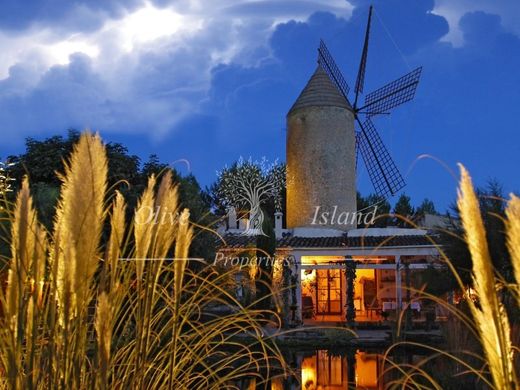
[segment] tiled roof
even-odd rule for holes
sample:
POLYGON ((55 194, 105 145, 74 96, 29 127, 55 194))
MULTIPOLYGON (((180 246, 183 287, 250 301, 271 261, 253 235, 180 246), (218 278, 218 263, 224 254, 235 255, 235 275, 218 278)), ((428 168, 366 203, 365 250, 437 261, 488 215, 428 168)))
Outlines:
POLYGON ((289 113, 300 108, 318 106, 330 106, 346 108, 350 108, 350 106, 344 97, 340 93, 321 66, 318 66, 315 72, 311 77, 306 86, 303 90, 290 110, 289 113))
MULTIPOLYGON (((388 247, 417 246, 427 246, 432 245, 431 236, 421 235, 391 236, 375 236, 353 237, 348 237, 346 235, 337 237, 298 237, 290 236, 277 239, 277 247, 282 248, 337 248, 348 247, 352 248, 367 247, 371 248, 383 246, 388 247)), ((254 246, 256 242, 256 237, 236 234, 228 234, 224 236, 225 243, 221 243, 221 248, 241 248, 249 246, 254 246)))

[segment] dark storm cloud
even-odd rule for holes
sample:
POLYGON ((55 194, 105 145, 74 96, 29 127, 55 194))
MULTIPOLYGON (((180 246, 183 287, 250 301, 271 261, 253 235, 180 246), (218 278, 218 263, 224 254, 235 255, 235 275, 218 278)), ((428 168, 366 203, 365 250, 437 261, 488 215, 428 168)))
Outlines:
POLYGON ((338 0, 329 4, 317 1, 302 1, 304 0, 292 1, 263 0, 265 1, 255 1, 239 3, 226 7, 223 11, 229 14, 234 15, 253 14, 259 17, 271 17, 274 13, 280 17, 287 16, 293 17, 296 15, 307 15, 321 9, 321 11, 331 12, 345 16, 347 16, 347 13, 345 9, 345 1, 338 0))
POLYGON ((95 30, 100 27, 107 18, 117 18, 134 9, 143 4, 143 0, 81 0, 67 1, 45 0, 3 0, 0 4, 0 30, 6 30, 12 33, 25 29, 36 23, 41 27, 50 26, 54 28, 75 31, 95 30))
POLYGON ((481 11, 491 15, 498 15, 501 19, 501 26, 509 32, 520 36, 520 24, 518 23, 520 12, 520 2, 512 0, 495 0, 491 1, 487 0, 436 0, 435 3, 434 13, 438 14, 446 18, 450 25, 450 31, 445 40, 453 43, 460 47, 464 42, 462 29, 459 26, 459 22, 466 14, 474 12, 481 11))

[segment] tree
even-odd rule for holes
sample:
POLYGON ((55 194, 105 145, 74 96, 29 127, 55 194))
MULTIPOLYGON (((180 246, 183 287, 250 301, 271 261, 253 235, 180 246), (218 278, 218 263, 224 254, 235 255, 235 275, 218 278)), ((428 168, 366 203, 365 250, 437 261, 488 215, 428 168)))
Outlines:
MULTIPOLYGON (((179 199, 181 207, 190 209, 191 220, 200 225, 207 226, 212 224, 214 220, 210 209, 211 205, 206 194, 202 191, 193 174, 183 177, 166 164, 161 163, 156 155, 152 155, 140 170, 140 160, 138 156, 130 154, 127 147, 119 143, 109 143, 104 146, 107 152, 109 196, 113 196, 115 190, 119 190, 127 202, 127 216, 132 216, 138 199, 144 189, 151 174, 160 175, 167 169, 171 170, 174 182, 179 183, 179 199)), ((68 158, 73 149, 73 145, 78 141, 80 133, 74 130, 69 130, 67 137, 53 136, 43 140, 27 139, 25 152, 16 156, 10 156, 9 160, 15 164, 8 167, 8 174, 16 180, 12 183, 14 196, 24 176, 28 175, 31 180, 31 189, 37 212, 47 229, 52 229, 55 213, 55 206, 59 197, 61 183, 56 173, 63 173, 64 169, 63 161, 68 158)), ((199 229, 192 243, 190 250, 190 256, 211 259, 214 255, 215 242, 210 233, 199 229)))
POLYGON ((6 196, 9 193, 13 191, 13 182, 15 179, 11 177, 10 170, 14 165, 14 163, 4 162, 0 161, 0 195, 6 196))
POLYGON ((59 199, 60 191, 59 187, 53 184, 42 182, 36 182, 31 189, 33 195, 33 199, 35 207, 38 212, 39 219, 50 232, 52 228, 55 215, 55 208, 59 199))
POLYGON ((10 156, 8 160, 14 164, 10 170, 10 175, 16 179, 16 189, 20 186, 25 175, 28 175, 32 183, 43 182, 51 185, 60 186, 60 181, 55 172, 63 172, 64 167, 63 163, 71 153, 73 144, 79 140, 79 133, 75 130, 69 130, 67 138, 60 136, 53 136, 41 141, 36 140, 33 138, 27 138, 25 144, 25 153, 15 156, 10 156))
POLYGON ((161 162, 156 154, 151 154, 147 162, 143 164, 142 171, 141 169, 141 174, 146 178, 153 174, 157 176, 163 173, 167 169, 171 169, 174 174, 174 178, 178 176, 175 170, 174 170, 167 164, 161 162))
POLYGON ((265 158, 260 161, 246 160, 240 158, 234 165, 219 172, 216 184, 212 188, 214 199, 218 209, 227 211, 234 208, 242 216, 249 215, 249 226, 246 234, 256 235, 265 234, 262 230, 264 216, 262 206, 271 200, 274 204, 276 210, 282 210, 283 191, 285 187, 285 165, 276 162, 269 164, 265 158))
POLYGON ((373 225, 369 226, 365 226, 362 219, 358 226, 359 228, 370 227, 375 227, 379 228, 388 226, 389 222, 389 215, 391 207, 389 203, 385 198, 380 196, 376 194, 371 194, 365 198, 358 192, 357 195, 357 209, 358 213, 362 213, 363 215, 367 213, 373 212, 374 208, 376 209, 374 221, 373 225))
POLYGON ((257 275, 256 286, 257 297, 259 300, 257 305, 257 309, 264 310, 270 309, 271 299, 268 299, 272 291, 272 262, 275 256, 276 248, 276 241, 275 232, 273 226, 273 221, 267 216, 264 220, 262 230, 266 235, 258 235, 256 242, 256 258, 258 262, 258 267, 259 275, 257 275))
MULTIPOLYGON (((10 175, 15 179, 13 186, 17 190, 26 174, 32 182, 31 191, 35 199, 35 205, 44 225, 50 230, 54 217, 54 207, 59 196, 61 182, 57 173, 63 174, 64 170, 64 162, 72 152, 74 144, 79 140, 80 133, 73 129, 68 131, 67 137, 54 136, 41 140, 27 138, 25 144, 25 152, 16 156, 10 156, 9 160, 15 164, 9 170, 10 175)), ((121 191, 128 202, 130 214, 136 204, 138 196, 144 187, 139 188, 138 184, 140 159, 136 156, 129 154, 127 148, 119 143, 109 143, 105 146, 108 162, 108 184, 111 189, 110 196, 117 190, 121 191)))
MULTIPOLYGON (((53 136, 41 141, 31 138, 27 138, 25 144, 25 152, 17 156, 10 156, 9 159, 14 165, 10 169, 11 176, 16 179, 17 187, 21 184, 23 177, 27 174, 33 184, 38 183, 42 183, 59 188, 61 182, 55 173, 63 173, 64 169, 64 162, 72 152, 73 146, 79 139, 80 133, 75 130, 69 130, 67 138, 60 136, 53 136)), ((128 149, 120 143, 108 143, 106 146, 109 172, 108 177, 109 187, 123 180, 129 183, 134 183, 139 173, 139 167, 140 161, 137 156, 128 154, 128 149)))
MULTIPOLYGON (((506 281, 512 281, 512 269, 511 260, 507 249, 504 220, 505 220, 505 201, 502 186, 495 180, 490 180, 485 187, 478 188, 476 192, 479 197, 480 209, 486 231, 486 235, 491 258, 495 269, 506 281)), ((448 257, 453 263, 465 284, 471 284, 471 271, 472 262, 468 247, 464 239, 464 233, 460 224, 459 211, 455 202, 450 208, 448 216, 450 222, 445 232, 441 232, 440 241, 443 246, 448 257)))
POLYGON ((420 286, 424 285, 424 292, 435 296, 440 297, 448 292, 452 291, 455 287, 453 277, 449 269, 445 268, 439 269, 434 267, 430 265, 425 269, 417 273, 418 277, 420 280, 420 286))
POLYGON ((361 194, 358 190, 356 194, 357 210, 360 211, 361 211, 368 207, 369 205, 366 200, 361 194))
MULTIPOLYGON (((211 211, 211 204, 208 198, 201 189, 199 184, 194 175, 190 174, 186 176, 178 176, 179 187, 180 207, 190 209, 190 220, 201 227, 213 228, 217 219, 211 211)), ((207 259, 213 259, 215 255, 215 235, 206 229, 196 229, 194 238, 190 247, 190 256, 207 259)))
MULTIPOLYGON (((14 179, 10 176, 9 170, 13 165, 9 163, 0 162, 0 233, 2 233, 4 237, 10 237, 10 222, 11 218, 8 204, 13 192, 13 183, 14 179)), ((10 256, 10 246, 6 240, 0 240, 0 272, 3 272, 4 268, 8 264, 10 256)))
POLYGON ((438 214, 432 201, 426 198, 425 198, 418 208, 416 210, 416 215, 421 217, 427 214, 431 214, 435 215, 438 214))
POLYGON ((255 278, 255 289, 257 301, 256 309, 267 309, 271 301, 268 297, 271 291, 272 277, 272 263, 276 248, 276 239, 273 224, 274 211, 283 211, 285 196, 285 164, 273 163, 268 163, 265 158, 260 161, 246 160, 240 158, 237 162, 219 172, 217 180, 208 191, 214 210, 220 215, 225 215, 231 207, 240 212, 246 211, 249 215, 250 221, 250 229, 245 233, 256 236, 254 257, 258 260, 255 278))
POLYGON ((414 214, 414 209, 411 204, 411 200, 409 196, 402 193, 398 199, 394 207, 393 213, 394 215, 393 222, 395 226, 406 227, 410 224, 404 219, 411 219, 414 214))
POLYGON ((135 155, 130 155, 128 152, 128 148, 119 143, 109 143, 105 146, 107 155, 109 172, 108 181, 109 186, 113 185, 119 182, 124 181, 131 183, 135 183, 137 178, 138 178, 140 161, 139 157, 135 155))

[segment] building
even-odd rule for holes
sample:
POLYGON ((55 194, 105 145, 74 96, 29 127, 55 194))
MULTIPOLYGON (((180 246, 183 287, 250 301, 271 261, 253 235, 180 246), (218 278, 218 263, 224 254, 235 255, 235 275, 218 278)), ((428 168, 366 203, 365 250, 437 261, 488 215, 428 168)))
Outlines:
MULTIPOLYGON (((358 218, 367 217, 357 212, 356 203, 356 142, 354 126, 355 116, 352 107, 338 90, 320 64, 287 114, 287 181, 286 228, 282 226, 283 214, 275 214, 276 258, 279 263, 285 258, 285 266, 274 266, 273 283, 280 285, 289 280, 292 287, 290 291, 285 290, 282 302, 286 320, 296 325, 305 322, 362 322, 379 321, 383 318, 397 318, 401 310, 408 306, 420 316, 425 307, 412 288, 421 286, 421 270, 439 264, 439 253, 434 241, 426 230, 389 227, 358 229, 358 218), (283 272, 289 272, 291 277, 285 277, 283 272)), ((223 243, 218 253, 224 258, 233 258, 255 247, 257 237, 244 234, 234 218, 223 233, 223 243)))

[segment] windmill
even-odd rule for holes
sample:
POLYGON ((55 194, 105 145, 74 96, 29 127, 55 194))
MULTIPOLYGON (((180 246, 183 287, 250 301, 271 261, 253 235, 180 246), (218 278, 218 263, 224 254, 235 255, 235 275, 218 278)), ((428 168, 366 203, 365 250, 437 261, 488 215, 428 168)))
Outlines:
POLYGON ((371 118, 378 115, 389 114, 392 109, 413 99, 421 76, 422 66, 366 95, 363 103, 359 102, 360 95, 363 94, 369 43, 370 31, 373 7, 370 6, 363 48, 354 90, 354 100, 352 104, 348 96, 350 88, 322 39, 318 51, 318 63, 328 75, 331 80, 352 108, 357 128, 355 133, 356 141, 356 157, 360 151, 372 183, 377 194, 383 197, 393 196, 406 185, 404 180, 395 163, 384 144, 371 118), (363 115, 365 120, 360 120, 363 115))

